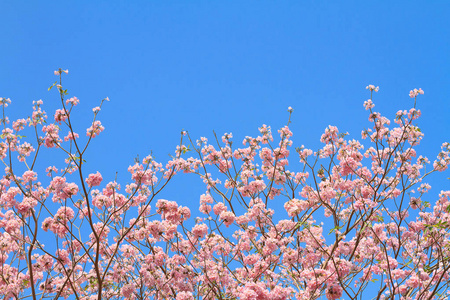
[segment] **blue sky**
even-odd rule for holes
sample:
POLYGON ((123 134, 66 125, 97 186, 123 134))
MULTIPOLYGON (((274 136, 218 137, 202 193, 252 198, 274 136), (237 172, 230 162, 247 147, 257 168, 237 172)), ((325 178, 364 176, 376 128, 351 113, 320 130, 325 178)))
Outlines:
MULTIPOLYGON (((392 119, 397 110, 410 108, 413 102, 408 96, 409 89, 421 87, 425 92, 417 104, 423 113, 418 125, 426 135, 418 151, 434 159, 442 143, 450 140, 449 104, 450 54, 450 3, 443 1, 424 2, 420 1, 377 2, 347 1, 336 3, 321 1, 245 1, 132 1, 38 2, 26 1, 2 2, 0 6, 2 17, 0 60, 0 96, 12 98, 13 104, 7 109, 11 117, 25 117, 31 114, 31 101, 42 99, 49 114, 59 107, 57 93, 46 89, 56 80, 53 71, 58 68, 69 69, 69 75, 64 77, 64 85, 72 96, 77 96, 82 102, 73 117, 79 133, 83 135, 92 118, 91 108, 98 105, 105 96, 112 100, 105 104, 99 117, 106 129, 92 144, 87 158, 89 170, 100 170, 106 179, 112 180, 118 171, 119 182, 129 182, 127 168, 138 154, 143 157, 152 151, 158 160, 166 161, 179 141, 180 131, 185 128, 194 139, 204 136, 211 138, 213 130, 220 135, 231 131, 239 145, 245 135, 257 136, 257 127, 266 124, 272 126, 274 132, 288 121, 287 106, 294 107, 291 128, 294 133, 294 146, 304 145, 313 149, 320 147, 319 138, 326 126, 335 125, 343 132, 350 132, 350 138, 360 139, 360 131, 369 125, 362 103, 370 96, 365 86, 372 83, 381 87, 375 98, 375 110, 392 119)), ((171 192, 178 201, 184 202, 187 194, 196 199, 203 188, 200 183, 200 191, 174 188, 171 192)), ((433 191, 437 194, 449 182, 442 179, 433 191)), ((179 179, 181 185, 190 178, 179 179)), ((436 180, 445 176, 435 176, 436 180)))
MULTIPOLYGON (((94 142, 89 151, 87 167, 92 171, 99 170, 107 180, 113 180, 117 171, 121 184, 130 181, 126 170, 138 153, 142 158, 152 151, 158 160, 166 161, 179 141, 180 131, 185 128, 194 139, 204 136, 211 138, 214 129, 219 135, 231 131, 239 145, 245 135, 257 136, 257 127, 268 123, 274 131, 287 123, 287 106, 293 106, 292 126, 294 146, 304 145, 313 149, 320 147, 319 138, 326 126, 335 124, 341 131, 350 133, 350 138, 360 139, 361 130, 370 126, 362 103, 370 96, 365 85, 372 84, 380 86, 380 92, 374 96, 375 110, 392 119, 398 109, 409 109, 413 104, 407 93, 414 88, 421 88, 426 92, 417 103, 423 114, 418 124, 426 136, 417 151, 433 160, 444 141, 450 141, 449 103, 450 91, 450 2, 445 1, 144 1, 1 1, 0 97, 10 97, 13 102, 8 109, 13 119, 30 115, 32 101, 42 99, 49 115, 58 107, 58 94, 46 90, 56 79, 52 71, 58 68, 69 69, 69 75, 64 77, 64 85, 72 96, 77 96, 82 102, 73 117, 79 133, 84 135, 92 116, 91 108, 97 106, 105 96, 112 100, 105 104, 99 117, 106 129, 94 142)), ((196 203, 204 189, 200 182, 188 177, 180 177, 169 190, 165 196, 183 204, 196 203)), ((449 189, 448 172, 431 178, 434 196, 442 189, 449 189)))
POLYGON ((32 101, 42 99, 48 114, 58 108, 57 94, 46 90, 56 79, 52 71, 58 68, 69 69, 69 75, 64 77, 64 85, 72 96, 77 96, 82 103, 74 116, 75 124, 83 135, 92 117, 91 109, 107 96, 112 100, 105 104, 99 118, 107 129, 93 143, 88 158, 96 162, 88 165, 113 179, 117 170, 121 180, 129 180, 125 170, 137 154, 144 156, 152 151, 159 160, 165 161, 178 143, 181 129, 188 130, 194 139, 204 136, 211 137, 214 129, 219 135, 231 131, 239 144, 245 135, 256 136, 258 127, 264 124, 271 125, 274 131, 286 123, 288 105, 295 109, 292 119, 294 146, 303 145, 315 149, 320 146, 319 139, 325 127, 331 124, 350 133, 350 138, 359 139, 361 130, 369 125, 362 103, 370 96, 364 87, 369 84, 380 85, 380 92, 375 95, 376 110, 392 119, 397 110, 411 108, 412 102, 408 95, 409 89, 421 87, 425 92, 418 103, 423 115, 418 124, 426 136, 419 150, 433 159, 443 141, 450 141, 449 103, 450 63, 450 24, 448 20, 450 5, 447 1, 424 2, 420 1, 376 2, 346 1, 338 4, 321 1, 245 1, 190 1, 88 1, 84 2, 22 1, 1 1, 2 18, 0 61, 0 94, 13 100, 8 112, 13 117, 24 117, 30 114, 32 101))

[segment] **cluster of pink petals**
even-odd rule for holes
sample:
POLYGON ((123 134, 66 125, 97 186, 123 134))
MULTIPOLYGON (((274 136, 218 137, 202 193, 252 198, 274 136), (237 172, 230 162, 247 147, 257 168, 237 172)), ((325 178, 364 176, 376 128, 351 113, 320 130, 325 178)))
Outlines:
POLYGON ((88 179, 87 177, 86 182, 90 188, 95 186, 99 186, 101 183, 103 179, 100 173, 98 172, 97 172, 93 174, 89 174, 88 179))
POLYGON ((414 89, 409 92, 409 96, 412 98, 414 98, 418 96, 420 94, 422 94, 423 96, 424 92, 421 88, 418 89, 414 89))
POLYGON ((104 127, 102 126, 100 121, 96 120, 97 121, 94 121, 92 125, 88 128, 87 127, 86 134, 89 138, 90 137, 94 138, 98 136, 104 129, 104 127))

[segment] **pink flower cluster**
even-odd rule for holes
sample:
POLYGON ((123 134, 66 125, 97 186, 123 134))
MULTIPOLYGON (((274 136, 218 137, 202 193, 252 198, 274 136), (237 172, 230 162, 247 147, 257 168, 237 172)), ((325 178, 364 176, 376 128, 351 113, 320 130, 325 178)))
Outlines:
POLYGON ((89 137, 95 138, 96 137, 104 130, 104 128, 101 124, 101 122, 97 120, 98 121, 94 121, 92 125, 86 130, 86 135, 89 137))
POLYGON ((422 94, 423 96, 424 92, 421 88, 418 89, 414 89, 409 92, 409 94, 410 98, 414 98, 416 97, 420 94, 422 94))
POLYGON ((87 177, 86 182, 90 188, 95 186, 99 186, 101 183, 103 179, 100 173, 98 172, 94 174, 89 174, 88 179, 87 177))

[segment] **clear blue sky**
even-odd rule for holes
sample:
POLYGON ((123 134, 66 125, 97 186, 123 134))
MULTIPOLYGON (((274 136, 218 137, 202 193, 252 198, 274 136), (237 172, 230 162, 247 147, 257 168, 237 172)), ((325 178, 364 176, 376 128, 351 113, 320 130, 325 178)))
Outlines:
MULTIPOLYGON (((257 136, 257 127, 267 123, 275 130, 287 122, 287 106, 295 108, 292 120, 295 146, 305 145, 314 149, 320 147, 319 138, 325 127, 330 124, 350 133, 350 138, 359 139, 361 130, 369 125, 362 103, 370 96, 364 87, 369 84, 380 85, 380 92, 375 95, 376 110, 392 119, 397 109, 410 109, 412 102, 407 93, 413 88, 423 88, 426 94, 418 99, 423 115, 419 124, 425 136, 419 152, 433 159, 443 141, 450 141, 449 103, 450 91, 450 3, 446 1, 376 1, 343 1, 339 2, 321 1, 143 1, 38 1, 1 1, 0 8, 2 18, 0 58, 0 96, 13 99, 8 112, 17 117, 29 116, 33 100, 43 99, 47 112, 53 113, 58 101, 56 91, 46 91, 56 78, 52 71, 60 67, 70 71, 63 81, 71 96, 77 96, 82 103, 74 116, 80 133, 84 135, 92 116, 91 108, 98 105, 101 99, 107 96, 112 100, 105 104, 99 118, 107 129, 92 145, 88 158, 89 168, 101 171, 106 179, 112 180, 118 170, 120 182, 128 182, 127 167, 138 153, 142 158, 152 150, 158 159, 165 162, 178 142, 181 129, 187 129, 193 138, 212 137, 213 129, 219 134, 232 131, 238 144, 245 135, 257 136)), ((186 189, 176 189, 179 202, 187 193, 186 189)), ((435 194, 445 187, 436 186, 435 194)), ((198 198, 196 190, 190 197, 198 198)))
MULTIPOLYGON (((362 103, 370 96, 365 87, 369 84, 380 85, 380 92, 375 95, 375 110, 392 119, 397 110, 410 108, 413 102, 407 95, 412 88, 422 88, 425 92, 417 104, 423 113, 418 125, 426 135, 417 151, 433 160, 444 141, 450 141, 450 38, 450 1, 109 1, 0 1, 1 24, 0 33, 0 97, 9 97, 14 102, 8 109, 12 117, 25 117, 31 114, 31 101, 42 99, 49 115, 58 107, 57 92, 46 90, 56 79, 52 71, 59 68, 69 69, 69 75, 64 77, 64 85, 72 96, 76 96, 82 101, 74 116, 79 135, 84 135, 92 116, 91 108, 98 105, 103 97, 109 97, 111 101, 105 104, 99 117, 106 129, 93 143, 87 158, 90 171, 99 170, 106 180, 113 180, 117 170, 122 185, 130 181, 126 170, 138 153, 142 158, 152 150, 157 159, 165 162, 179 141, 181 129, 188 130, 194 139, 204 136, 211 138, 213 129, 220 135, 226 132, 232 132, 238 145, 246 135, 256 136, 258 127, 264 124, 272 125, 273 133, 287 122, 287 106, 293 106, 292 126, 294 146, 304 145, 315 150, 320 146, 319 139, 326 126, 335 125, 355 139, 360 139, 361 129, 370 126, 362 103)), ((164 196, 196 210, 199 196, 204 190, 201 181, 185 176, 178 178, 164 196)), ((440 190, 450 188, 447 174, 431 177, 433 201, 440 190)), ((44 156, 44 164, 49 165, 51 156, 44 156)))
MULTIPOLYGON (((295 108, 292 120, 295 146, 304 145, 317 150, 321 133, 330 124, 350 133, 351 138, 359 139, 361 130, 369 125, 362 103, 370 94, 364 89, 367 84, 380 85, 380 92, 375 96, 376 110, 392 119, 397 109, 410 109, 412 102, 407 93, 413 88, 423 88, 426 94, 420 97, 418 105, 423 114, 419 124, 426 136, 419 151, 433 159, 443 141, 450 141, 449 103, 450 91, 450 3, 446 1, 343 1, 337 2, 321 1, 109 1, 1 1, 0 96, 13 99, 8 112, 17 118, 30 115, 32 100, 44 99, 46 111, 53 114, 58 102, 56 92, 46 90, 56 78, 52 71, 60 67, 70 71, 64 82, 71 96, 76 96, 82 101, 74 120, 83 136, 92 116, 91 109, 107 96, 112 100, 104 105, 99 118, 107 129, 92 145, 88 159, 89 168, 102 171, 106 179, 113 179, 117 170, 121 182, 128 182, 127 168, 137 154, 144 156, 152 150, 158 159, 165 161, 178 142, 181 129, 187 129, 193 138, 203 136, 212 137, 213 129, 219 134, 232 131, 238 144, 247 135, 257 136, 257 127, 267 123, 275 130, 287 122, 287 106, 295 108)), ((183 189, 176 189, 177 200, 183 202, 182 196, 190 193, 183 189)), ((439 192, 449 181, 442 181, 435 192, 439 192)), ((196 190, 191 196, 198 199, 196 190)))

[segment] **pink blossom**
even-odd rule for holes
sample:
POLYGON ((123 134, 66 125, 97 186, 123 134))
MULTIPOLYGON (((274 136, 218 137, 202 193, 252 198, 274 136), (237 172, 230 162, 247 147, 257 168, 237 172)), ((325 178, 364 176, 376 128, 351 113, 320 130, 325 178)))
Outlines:
POLYGON ((378 86, 376 87, 373 85, 369 85, 365 87, 367 88, 365 89, 370 89, 368 90, 378 92, 379 88, 378 86))
POLYGON ((101 124, 101 122, 97 120, 98 121, 94 121, 94 123, 85 131, 87 132, 86 135, 93 138, 99 135, 104 129, 104 128, 101 124))
POLYGON ((135 291, 136 289, 134 285, 132 284, 126 284, 122 287, 121 291, 121 295, 127 298, 127 299, 131 298, 131 296, 135 291))
POLYGON ((220 213, 220 219, 223 220, 223 221, 227 228, 228 227, 232 224, 233 224, 235 219, 235 215, 232 212, 224 211, 220 213))
POLYGON ((208 230, 208 226, 205 224, 196 224, 192 230, 192 234, 193 233, 195 237, 200 238, 202 238, 207 234, 208 230))
POLYGON ((18 146, 17 150, 19 154, 18 158, 21 162, 25 161, 25 157, 31 156, 30 155, 31 153, 35 151, 35 150, 32 145, 27 142, 24 142, 24 143, 18 146))
POLYGON ((414 98, 418 96, 420 94, 424 94, 424 91, 420 88, 418 89, 414 89, 409 92, 409 94, 410 98, 414 98))
POLYGON ((364 102, 364 107, 367 111, 368 110, 372 109, 375 105, 375 103, 374 105, 371 99, 368 99, 368 100, 364 102))
POLYGON ((79 104, 79 99, 77 97, 73 97, 66 100, 66 102, 67 105, 70 104, 74 106, 77 106, 75 105, 79 104))
POLYGON ((15 131, 19 131, 23 130, 25 125, 27 124, 27 120, 23 119, 18 119, 17 121, 13 122, 13 128, 15 131))
POLYGON ((22 176, 23 181, 27 183, 31 181, 36 181, 37 179, 37 173, 33 171, 25 171, 23 175, 22 176))
POLYGON ((64 138, 64 141, 74 140, 78 138, 80 136, 76 133, 69 132, 64 138))
POLYGON ((227 207, 221 202, 220 202, 215 205, 214 204, 213 210, 216 215, 220 215, 223 212, 227 211, 227 207))
POLYGON ((87 177, 86 182, 90 188, 94 186, 99 186, 101 183, 103 179, 100 173, 98 172, 94 174, 89 174, 88 179, 87 177))
POLYGON ((337 299, 341 297, 342 295, 343 290, 342 287, 336 284, 329 286, 326 290, 326 295, 327 299, 337 299))
POLYGON ((46 168, 46 170, 47 176, 51 176, 52 174, 52 172, 57 173, 58 171, 58 169, 54 166, 50 166, 46 168))
POLYGON ((194 300, 194 296, 193 295, 191 292, 187 292, 183 291, 179 293, 178 293, 176 297, 176 300, 194 300))
POLYGON ((55 121, 60 124, 64 121, 68 119, 68 115, 64 109, 57 109, 54 116, 55 121))
POLYGON ((11 101, 10 98, 6 98, 0 97, 0 105, 4 106, 6 108, 11 101))

